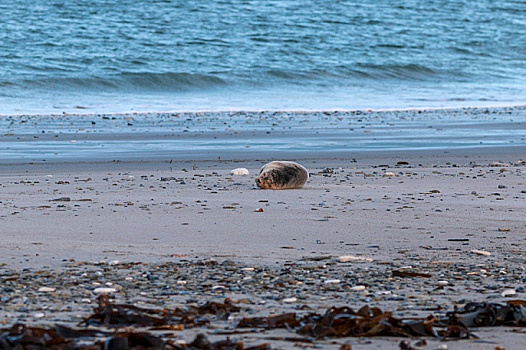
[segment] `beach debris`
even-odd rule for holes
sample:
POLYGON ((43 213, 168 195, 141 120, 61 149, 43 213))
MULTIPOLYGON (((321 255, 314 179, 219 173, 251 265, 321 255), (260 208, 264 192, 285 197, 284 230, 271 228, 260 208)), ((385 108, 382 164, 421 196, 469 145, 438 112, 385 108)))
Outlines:
POLYGON ((213 302, 209 302, 199 307, 193 306, 186 310, 178 308, 157 310, 138 307, 133 305, 123 304, 114 304, 110 302, 108 295, 100 295, 98 301, 98 305, 94 310, 94 314, 81 321, 79 325, 88 325, 112 327, 137 326, 138 327, 156 327, 177 324, 187 327, 201 326, 209 323, 209 320, 200 316, 207 314, 212 314, 221 319, 227 319, 229 314, 240 310, 229 298, 225 299, 224 303, 213 302))
POLYGON ((264 209, 260 207, 256 209, 255 208, 254 212, 264 212, 264 209))
POLYGON ((402 350, 418 350, 428 345, 427 341, 424 339, 422 339, 415 342, 414 345, 411 345, 411 342, 406 340, 401 341, 399 344, 399 349, 402 350))
POLYGON ((509 288, 510 289, 505 289, 501 294, 502 297, 512 297, 517 295, 517 293, 515 289, 509 288))
POLYGON ((49 201, 56 202, 67 202, 71 201, 71 198, 69 197, 58 197, 60 198, 56 198, 49 201))
POLYGON ((432 277, 432 275, 425 273, 415 272, 400 270, 395 270, 393 271, 392 272, 392 276, 395 277, 411 278, 416 277, 424 278, 428 278, 432 277))
POLYGON ((488 165, 491 167, 509 167, 510 165, 511 164, 496 161, 494 162, 492 162, 488 165))
POLYGON ((231 170, 230 174, 235 175, 249 175, 249 170, 245 168, 237 168, 232 170, 231 170))
POLYGON ((297 298, 295 297, 288 297, 290 298, 286 298, 282 299, 282 302, 287 303, 293 303, 297 302, 297 298))
POLYGON ((466 339, 473 336, 467 327, 499 326, 503 325, 518 326, 526 326, 526 300, 514 300, 506 304, 482 303, 469 303, 463 308, 446 313, 446 317, 438 317, 431 315, 425 318, 411 318, 405 319, 393 317, 391 312, 385 312, 378 308, 367 305, 356 311, 349 307, 332 307, 323 315, 312 313, 300 318, 291 313, 266 317, 244 318, 238 323, 238 328, 254 327, 273 328, 295 328, 297 333, 318 339, 329 337, 352 337, 395 336, 401 337, 428 336, 449 339, 466 339))
POLYGON ((341 283, 341 280, 339 279, 328 279, 324 281, 324 284, 337 284, 341 283))
POLYGON ((349 262, 371 262, 374 260, 371 258, 363 256, 345 255, 344 256, 340 256, 338 259, 338 261, 342 263, 349 262))
POLYGON ((446 316, 447 320, 453 324, 460 324, 466 327, 483 327, 502 326, 506 325, 511 326, 526 326, 526 300, 512 300, 504 304, 480 302, 474 302, 468 303, 462 308, 458 310, 455 306, 455 310, 447 313, 446 316))
POLYGON ((483 250, 471 250, 472 255, 473 254, 485 256, 491 256, 491 253, 483 250))
POLYGON ((168 349, 183 350, 187 349, 206 350, 223 350, 227 349, 236 350, 262 350, 271 349, 267 343, 249 347, 244 346, 243 342, 229 339, 212 342, 203 334, 198 334, 192 342, 188 343, 174 340, 146 332, 137 332, 126 329, 117 333, 93 329, 76 329, 59 325, 48 329, 36 327, 28 327, 22 324, 16 324, 10 328, 0 329, 0 349, 54 349, 58 350, 75 349, 97 350, 102 349, 112 350, 125 349, 168 349))
POLYGON ((362 285, 358 285, 354 286, 348 289, 351 291, 364 291, 366 288, 366 286, 362 285))
POLYGON ((266 317, 259 317, 243 318, 238 322, 237 328, 263 328, 267 329, 282 328, 287 328, 289 327, 294 328, 300 326, 300 322, 298 321, 295 313, 287 313, 278 315, 273 315, 266 317))

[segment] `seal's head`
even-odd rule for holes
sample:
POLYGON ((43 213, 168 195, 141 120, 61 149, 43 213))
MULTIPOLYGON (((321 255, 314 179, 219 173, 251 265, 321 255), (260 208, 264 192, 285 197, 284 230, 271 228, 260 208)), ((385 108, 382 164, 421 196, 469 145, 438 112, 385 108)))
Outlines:
POLYGON ((272 189, 273 187, 272 174, 269 172, 265 172, 267 173, 261 174, 257 177, 255 181, 257 186, 262 189, 272 189))

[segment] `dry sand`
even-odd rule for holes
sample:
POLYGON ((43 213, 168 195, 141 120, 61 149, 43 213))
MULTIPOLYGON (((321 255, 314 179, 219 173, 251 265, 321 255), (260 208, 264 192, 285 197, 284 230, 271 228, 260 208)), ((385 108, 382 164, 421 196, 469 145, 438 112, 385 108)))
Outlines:
MULTIPOLYGON (((304 304, 319 312, 333 305, 357 308, 367 304, 392 311, 401 316, 443 313, 469 301, 506 302, 503 291, 513 289, 512 299, 526 299, 526 214, 526 155, 524 147, 510 147, 443 151, 343 153, 338 157, 318 155, 296 159, 310 171, 311 177, 306 186, 300 190, 266 191, 255 188, 254 177, 260 167, 273 157, 237 160, 234 153, 220 161, 86 162, 0 165, 0 271, 3 277, 17 274, 28 278, 18 280, 18 286, 2 291, 2 323, 9 325, 21 321, 31 324, 76 323, 92 309, 94 287, 108 283, 119 286, 115 298, 120 301, 157 306, 161 300, 164 307, 231 296, 250 300, 261 315, 293 309, 300 313, 304 304), (183 266, 210 259, 232 266, 238 273, 238 288, 213 288, 221 279, 207 283, 183 266), (160 285, 141 278, 124 280, 127 274, 109 273, 116 262, 142 262, 143 269, 154 271, 166 263, 184 264, 160 285), (265 293, 244 286, 242 269, 248 266, 269 269, 278 277, 289 276, 285 284, 269 279, 265 293), (71 286, 63 281, 65 272, 82 267, 91 273, 103 267, 108 275, 100 280, 87 279, 71 286), (391 271, 401 268, 432 274, 428 279, 392 278, 391 271), (51 297, 35 291, 42 285, 54 287, 63 298, 51 297), (247 176, 230 175, 230 170, 243 166, 252 172, 247 176), (341 263, 339 256, 358 256, 365 260, 341 263), (188 292, 161 298, 161 291, 173 290, 184 291, 188 292), (51 272, 47 278, 37 279, 37 271, 51 272), (293 296, 299 299, 293 303, 283 302, 293 296), (305 278, 315 279, 311 289, 305 278), (351 288, 362 285, 366 290, 355 291, 351 288), (68 297, 72 306, 60 301, 68 297)), ((501 327, 474 330, 481 339, 444 342, 429 339, 428 349, 494 349, 498 346, 508 349, 523 349, 524 330, 501 327)), ((353 349, 397 349, 400 338, 347 339, 315 341, 318 346, 337 349, 339 344, 350 343, 353 349)), ((240 340, 257 343, 275 333, 239 335, 240 340)), ((188 341, 197 330, 188 330, 175 336, 188 341)), ((274 341, 274 347, 293 348, 295 343, 274 341)))

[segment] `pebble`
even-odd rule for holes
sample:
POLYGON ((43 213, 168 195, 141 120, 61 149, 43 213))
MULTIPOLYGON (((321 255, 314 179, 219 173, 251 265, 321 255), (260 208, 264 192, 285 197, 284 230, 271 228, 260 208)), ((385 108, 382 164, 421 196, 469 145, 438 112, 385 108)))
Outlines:
POLYGON ((449 282, 444 280, 440 280, 442 281, 438 281, 437 284, 440 286, 445 286, 449 284, 449 282))
POLYGON ((238 168, 231 170, 230 174, 231 173, 233 175, 249 175, 249 170, 245 168, 238 168))
POLYGON ((385 172, 383 175, 383 177, 394 177, 395 175, 395 173, 391 172, 385 172))
POLYGON ((48 287, 40 287, 38 290, 38 292, 55 292, 56 290, 56 288, 48 287))

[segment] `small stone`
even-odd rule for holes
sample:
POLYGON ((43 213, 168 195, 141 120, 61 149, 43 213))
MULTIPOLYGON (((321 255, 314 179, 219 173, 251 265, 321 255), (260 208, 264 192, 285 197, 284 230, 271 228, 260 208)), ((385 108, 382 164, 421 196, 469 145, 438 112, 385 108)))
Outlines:
POLYGON ((508 228, 499 228, 498 231, 501 232, 508 232, 511 230, 508 228))
POLYGON ((385 172, 383 175, 383 177, 394 177, 395 175, 395 173, 391 172, 385 172))
POLYGON ((41 318, 45 317, 45 314, 42 312, 37 312, 33 314, 33 317, 36 318, 41 318))
POLYGON ((445 286, 449 284, 449 282, 444 280, 440 280, 442 281, 437 281, 437 284, 440 286, 445 286))
POLYGON ((56 290, 56 288, 48 287, 40 287, 38 290, 38 292, 55 292, 56 290))
POLYGON ((264 212, 264 209, 260 207, 260 208, 255 209, 254 212, 264 212))
POLYGON ((71 198, 69 197, 61 197, 53 199, 50 201, 61 202, 67 202, 71 201, 71 198))
POLYGON ((231 173, 233 175, 249 175, 249 170, 245 168, 238 168, 231 170, 230 174, 231 173))

